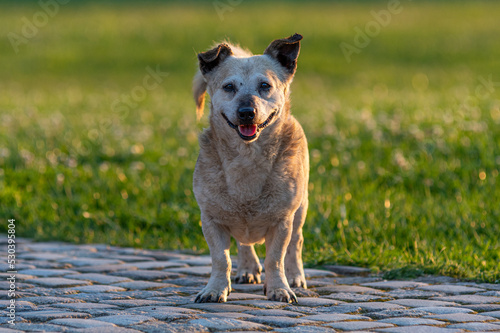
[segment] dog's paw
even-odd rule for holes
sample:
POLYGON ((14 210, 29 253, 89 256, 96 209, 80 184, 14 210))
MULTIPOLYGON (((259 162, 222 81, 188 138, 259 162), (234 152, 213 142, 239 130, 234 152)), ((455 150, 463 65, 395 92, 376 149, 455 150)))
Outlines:
POLYGON ((264 292, 267 296, 267 299, 271 301, 276 301, 288 303, 299 303, 295 294, 291 289, 287 288, 274 288, 268 289, 264 286, 264 292))
POLYGON ((255 270, 251 272, 244 270, 238 271, 238 272, 235 278, 235 283, 240 284, 257 284, 261 283, 261 269, 257 270, 255 270))
POLYGON ((220 289, 210 288, 207 286, 198 294, 195 300, 195 303, 222 303, 227 301, 227 297, 230 293, 227 287, 221 290, 220 289))
POLYGON ((307 285, 304 272, 302 266, 303 265, 297 265, 295 261, 286 261, 285 264, 285 273, 288 283, 290 287, 295 288, 295 287, 307 289, 307 285))
POLYGON ((302 275, 297 275, 299 276, 292 277, 288 277, 287 279, 290 287, 295 288, 302 288, 307 289, 307 283, 304 276, 302 275))

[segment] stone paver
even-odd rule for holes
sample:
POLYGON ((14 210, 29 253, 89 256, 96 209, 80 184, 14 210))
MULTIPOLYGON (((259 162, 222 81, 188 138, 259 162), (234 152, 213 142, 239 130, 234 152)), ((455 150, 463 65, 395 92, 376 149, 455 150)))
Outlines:
POLYGON ((124 277, 107 275, 103 274, 91 273, 82 273, 84 274, 68 275, 65 278, 90 281, 94 283, 105 284, 111 284, 124 282, 128 282, 132 281, 131 279, 124 277))
POLYGON ((474 304, 495 303, 499 303, 500 301, 500 297, 489 296, 473 295, 456 295, 456 296, 434 297, 432 299, 440 300, 444 301, 455 302, 463 304, 474 304))
MULTIPOLYGON (((300 317, 304 316, 304 314, 300 312, 290 311, 291 310, 271 309, 264 309, 260 310, 255 310, 247 311, 244 313, 253 316, 276 316, 295 317, 300 317)), ((307 318, 305 319, 309 319, 311 318, 307 318)))
POLYGON ((207 312, 237 312, 250 311, 255 309, 255 307, 246 306, 234 304, 226 303, 218 304, 220 303, 202 303, 198 304, 192 303, 185 306, 191 309, 195 309, 207 312))
POLYGON ((18 271, 20 272, 18 273, 31 275, 39 277, 48 277, 61 276, 79 273, 77 272, 72 270, 66 269, 68 270, 60 269, 39 269, 33 268, 35 269, 29 269, 18 271))
POLYGON ((416 287, 428 286, 427 285, 426 283, 411 281, 379 281, 381 282, 376 282, 366 283, 362 285, 370 287, 380 289, 413 289, 416 287))
POLYGON ((138 269, 145 270, 155 269, 154 270, 169 268, 174 267, 190 267, 186 264, 178 262, 162 261, 147 261, 145 262, 135 262, 132 264, 127 264, 123 266, 125 266, 129 265, 138 269))
POLYGON ((71 289, 73 289, 84 293, 98 293, 113 292, 117 292, 124 291, 127 289, 117 286, 97 285, 90 285, 88 286, 75 287, 71 289))
POLYGON ((483 315, 469 314, 457 313, 452 314, 430 315, 424 317, 424 318, 428 318, 440 320, 444 320, 452 322, 478 322, 495 321, 497 320, 493 317, 483 315))
POLYGON ((211 266, 194 266, 190 267, 185 267, 169 268, 165 269, 165 271, 174 273, 178 273, 191 275, 202 276, 210 276, 212 268, 211 266))
POLYGON ((417 310, 428 312, 432 314, 443 314, 464 313, 472 313, 474 312, 470 309, 461 307, 440 307, 433 306, 429 307, 424 307, 414 308, 417 310))
POLYGON ((438 307, 451 306, 456 306, 460 304, 458 304, 453 302, 437 301, 433 300, 413 299, 397 299, 399 300, 388 301, 388 303, 392 303, 408 307, 416 308, 417 307, 427 307, 434 306, 438 307))
POLYGON ((241 330, 260 330, 268 328, 264 325, 236 319, 212 318, 203 318, 201 319, 196 319, 189 322, 191 324, 195 324, 200 325, 209 329, 210 330, 217 330, 221 331, 234 330, 238 329, 241 330))
POLYGON ((494 317, 500 319, 500 311, 492 311, 490 312, 486 312, 480 313, 483 315, 494 317))
MULTIPOLYGON (((334 333, 338 331, 333 330, 335 329, 325 327, 307 326, 296 326, 292 328, 291 329, 287 327, 283 328, 277 328, 272 331, 274 332, 278 332, 289 333, 291 332, 296 333, 294 332, 303 333, 334 333)), ((359 332, 357 333, 361 333, 363 332, 359 332)))
MULTIPOLYGON (((22 301, 18 300, 16 302, 16 311, 25 311, 36 310, 39 308, 34 303, 26 301, 22 301)), ((2 309, 6 309, 10 304, 10 300, 0 300, 0 308, 2 309)))
POLYGON ((351 331, 370 330, 378 328, 382 328, 393 327, 394 325, 388 323, 369 321, 350 321, 348 322, 337 322, 325 324, 327 326, 345 331, 351 331))
POLYGON ((199 324, 194 324, 187 322, 175 323, 168 323, 155 321, 151 321, 137 325, 130 326, 134 329, 134 332, 142 332, 161 333, 165 332, 172 333, 208 333, 211 331, 206 327, 199 324))
POLYGON ((85 328, 106 327, 112 327, 116 326, 114 324, 96 320, 92 319, 76 319, 70 318, 68 319, 56 319, 49 321, 49 324, 61 325, 62 326, 77 328, 85 328))
POLYGON ((20 323, 16 323, 14 327, 16 330, 11 330, 8 326, 2 327, 0 332, 12 333, 13 332, 66 332, 68 331, 67 327, 57 325, 42 323, 33 323, 24 322, 20 323))
POLYGON ((71 279, 63 278, 49 277, 47 278, 43 278, 33 279, 27 280, 27 282, 42 286, 51 288, 70 287, 86 285, 89 285, 90 283, 86 281, 80 280, 71 279))
MULTIPOLYGON (((38 243, 24 239, 18 242, 16 285, 16 326, 8 325, 7 307, 10 303, 7 265, 0 263, 0 332, 22 332, 26 331, 107 333, 122 332, 187 332, 191 333, 264 331, 309 333, 350 331, 361 332, 432 333, 467 332, 500 332, 500 284, 463 282, 447 277, 426 276, 412 280, 386 281, 364 269, 356 267, 330 266, 329 270, 305 269, 309 289, 293 288, 298 297, 298 305, 268 301, 263 292, 263 284, 242 285, 232 284, 233 290, 226 303, 194 304, 195 295, 207 284, 211 268, 210 256, 195 256, 175 252, 115 247, 101 244, 78 245, 55 242, 38 243)), ((0 244, 5 244, 5 235, 0 235, 0 244)), ((237 261, 233 259, 233 273, 237 261)))
POLYGON ((367 275, 370 273, 370 269, 365 268, 348 266, 338 265, 325 265, 324 268, 333 272, 339 275, 367 275))
POLYGON ((402 298, 406 299, 411 298, 428 299, 431 297, 438 297, 445 296, 445 294, 440 292, 426 291, 414 289, 393 289, 395 290, 388 291, 385 295, 389 297, 392 297, 397 299, 402 298))
POLYGON ((357 315, 341 314, 331 313, 333 314, 321 314, 308 316, 304 317, 304 319, 325 322, 350 321, 348 320, 371 320, 371 318, 369 317, 357 315))
POLYGON ((306 268, 305 270, 304 268, 304 273, 306 277, 306 278, 325 277, 334 277, 339 276, 335 273, 330 271, 306 268))
POLYGON ((140 290, 142 290, 157 289, 172 286, 166 283, 161 283, 149 281, 128 281, 126 282, 122 282, 115 284, 115 286, 127 289, 140 290))
POLYGON ((140 324, 149 321, 156 320, 154 319, 156 318, 147 316, 139 315, 114 315, 110 316, 106 316, 98 317, 97 320, 102 321, 120 326, 128 326, 140 324))
POLYGON ((420 318, 404 317, 398 317, 396 318, 391 318, 379 320, 381 322, 394 324, 398 326, 407 326, 428 325, 442 325, 446 323, 445 322, 431 319, 420 318))
MULTIPOLYGON (((384 300, 384 296, 379 296, 366 294, 352 293, 347 293, 343 292, 345 293, 333 293, 325 297, 332 299, 350 302, 365 302, 379 300, 384 300)), ((389 300, 393 298, 385 298, 389 300)))
POLYGON ((422 317, 431 313, 415 308, 410 309, 390 309, 379 311, 377 310, 364 314, 375 320, 379 320, 392 318, 405 317, 422 317))
POLYGON ((82 302, 84 301, 78 299, 66 297, 61 297, 41 296, 31 296, 30 298, 29 296, 29 301, 35 304, 40 305, 54 304, 73 303, 82 302))
POLYGON ((395 310, 406 309, 403 306, 391 303, 385 302, 361 302, 357 303, 349 303, 352 305, 358 306, 365 312, 369 312, 387 310, 395 310))
POLYGON ((500 325, 496 324, 486 323, 480 323, 475 322, 471 323, 464 323, 449 325, 448 328, 464 329, 468 331, 484 332, 487 331, 500 331, 500 325))
POLYGON ((226 304, 248 306, 256 308, 265 309, 280 309, 286 306, 287 304, 282 302, 272 301, 270 301, 266 299, 252 299, 254 300, 249 300, 231 301, 226 304))
POLYGON ((343 292, 348 292, 365 294, 379 294, 383 291, 372 288, 362 286, 344 285, 331 284, 329 285, 325 285, 315 288, 311 288, 322 295, 343 292))
POLYGON ((82 273, 101 273, 101 274, 114 272, 121 271, 135 270, 138 268, 137 267, 130 265, 119 264, 115 264, 113 265, 99 265, 91 266, 75 267, 74 269, 82 273))
POLYGON ((57 261, 70 264, 75 267, 93 266, 104 265, 122 264, 123 262, 124 261, 114 259, 110 259, 90 258, 65 258, 57 261))
POLYGON ((468 305, 463 305, 463 307, 465 307, 474 311, 478 312, 499 311, 500 314, 500 304, 470 304, 468 305))
POLYGON ((465 332, 461 329, 451 328, 440 327, 432 326, 423 325, 419 326, 403 326, 376 330, 377 332, 400 333, 454 333, 465 332))
MULTIPOLYGON (((211 257, 208 255, 203 255, 199 256, 192 256, 182 259, 175 260, 169 262, 184 264, 190 266, 211 266, 211 257)), ((231 259, 235 262, 237 260, 231 259)))
MULTIPOLYGON (((252 317, 254 317, 254 315, 246 313, 228 312, 221 312, 219 313, 205 313, 199 314, 195 317, 208 318, 225 318, 240 319, 244 319, 252 317)), ((288 316, 290 316, 290 313, 287 313, 288 316)), ((265 311, 263 310, 256 310, 259 311, 265 311)), ((259 314, 262 315, 268 315, 266 314, 259 314)), ((286 311, 289 312, 291 311, 286 311)), ((271 315, 273 314, 268 314, 271 315)), ((302 315, 304 314, 299 314, 302 315)))
POLYGON ((112 275, 116 275, 130 278, 136 280, 145 280, 147 281, 164 279, 174 277, 178 277, 180 274, 165 271, 149 270, 131 270, 129 271, 122 271, 110 273, 112 275))
POLYGON ((459 285, 432 285, 430 286, 424 286, 417 288, 422 290, 431 291, 435 291, 444 293, 449 294, 471 294, 485 291, 485 289, 470 287, 459 285))
POLYGON ((75 311, 86 312, 87 310, 106 309, 115 309, 119 308, 116 305, 99 303, 87 303, 81 302, 83 303, 70 303, 56 304, 52 304, 52 307, 70 309, 75 311))
POLYGON ((249 293, 245 293, 231 292, 231 293, 228 297, 228 301, 248 300, 249 299, 258 299, 267 300, 267 298, 263 295, 258 295, 249 293))
POLYGON ((45 322, 49 320, 61 318, 89 318, 90 316, 89 314, 85 313, 76 312, 60 310, 46 310, 44 311, 19 312, 18 315, 27 320, 30 320, 34 322, 45 322))
POLYGON ((304 325, 308 324, 312 325, 316 322, 305 319, 299 318, 295 318, 280 316, 263 316, 257 317, 248 318, 249 321, 251 321, 276 327, 290 327, 298 325, 304 325))
POLYGON ((319 306, 329 306, 336 305, 344 303, 344 302, 331 299, 321 298, 317 297, 317 298, 306 297, 302 297, 299 304, 302 306, 318 307, 319 306))
POLYGON ((131 308, 155 304, 161 305, 165 304, 163 302, 159 301, 144 299, 122 299, 118 300, 110 300, 102 301, 97 304, 106 304, 120 306, 118 307, 131 308))

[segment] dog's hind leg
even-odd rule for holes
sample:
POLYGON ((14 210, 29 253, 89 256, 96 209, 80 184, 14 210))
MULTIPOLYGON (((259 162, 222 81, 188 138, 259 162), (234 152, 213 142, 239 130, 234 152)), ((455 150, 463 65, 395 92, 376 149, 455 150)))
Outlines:
POLYGON ((307 285, 303 268, 302 255, 302 248, 304 239, 302 233, 302 228, 305 221, 308 205, 308 199, 306 195, 301 205, 295 213, 293 224, 293 229, 291 239, 286 252, 285 261, 285 273, 290 287, 301 287, 306 289, 307 285))
POLYGON ((262 267, 260 263, 256 253, 253 245, 243 245, 237 240, 238 254, 238 267, 237 274, 235 278, 235 283, 240 284, 244 284, 248 283, 250 284, 261 283, 261 277, 262 267))

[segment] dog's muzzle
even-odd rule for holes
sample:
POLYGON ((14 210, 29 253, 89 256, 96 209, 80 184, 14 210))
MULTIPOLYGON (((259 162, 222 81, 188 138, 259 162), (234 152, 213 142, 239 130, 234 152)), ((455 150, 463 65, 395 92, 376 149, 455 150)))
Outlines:
MULTIPOLYGON (((258 132, 268 126, 277 113, 275 109, 263 123, 259 124, 255 124, 251 123, 247 124, 236 125, 231 122, 223 112, 221 112, 222 116, 230 127, 236 130, 236 131, 243 140, 249 141, 255 139, 257 136, 258 132)), ((242 111, 241 108, 238 113, 239 118, 243 122, 247 122, 254 119, 255 113, 254 111, 252 116, 250 120, 250 114, 245 114, 242 112, 249 112, 249 110, 242 111)))

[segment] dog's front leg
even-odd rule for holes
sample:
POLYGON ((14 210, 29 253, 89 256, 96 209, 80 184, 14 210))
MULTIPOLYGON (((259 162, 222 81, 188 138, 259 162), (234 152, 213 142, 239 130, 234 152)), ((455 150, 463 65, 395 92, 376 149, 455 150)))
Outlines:
POLYGON ((306 289, 307 285, 303 268, 302 255, 303 240, 302 229, 306 216, 308 204, 308 200, 306 196, 298 210, 295 213, 293 225, 293 230, 285 259, 285 272, 288 282, 291 287, 301 287, 306 289))
POLYGON ((230 276, 231 272, 230 247, 230 235, 227 229, 223 226, 219 224, 212 219, 204 219, 202 214, 202 230, 209 247, 212 260, 212 269, 211 276, 207 285, 197 296, 195 300, 196 303, 213 302, 226 302, 227 298, 231 290, 230 276))
POLYGON ((290 241, 293 225, 293 217, 278 223, 276 227, 270 229, 266 235, 265 239, 266 245, 266 253, 265 264, 266 276, 264 286, 264 292, 269 300, 286 302, 288 303, 292 302, 297 303, 297 299, 295 294, 290 288, 285 275, 284 260, 287 247, 290 241))

